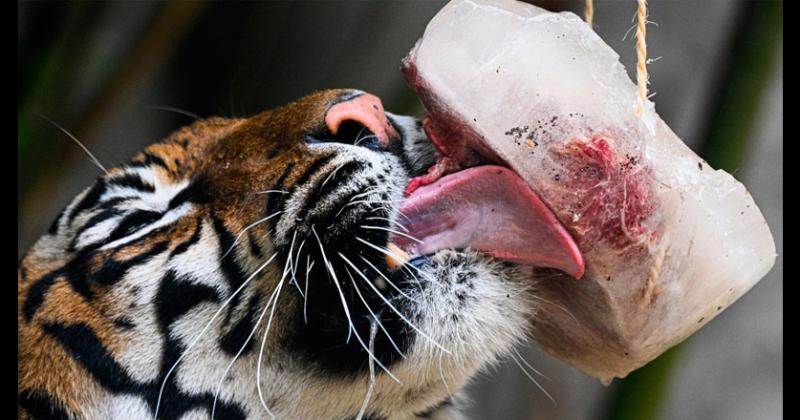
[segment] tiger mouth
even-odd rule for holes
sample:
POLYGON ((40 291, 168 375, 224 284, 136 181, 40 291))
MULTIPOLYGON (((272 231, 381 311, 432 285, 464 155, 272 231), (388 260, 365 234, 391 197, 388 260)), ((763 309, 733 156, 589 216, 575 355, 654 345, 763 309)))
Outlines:
POLYGON ((473 248, 496 258, 518 264, 558 269, 576 278, 580 278, 585 270, 583 258, 578 246, 557 217, 520 176, 498 159, 492 150, 478 150, 466 147, 466 142, 455 136, 466 134, 465 130, 444 131, 436 128, 436 123, 426 116, 426 133, 438 152, 437 161, 422 175, 412 178, 407 185, 405 197, 398 210, 397 227, 406 233, 392 235, 388 240, 401 250, 411 258, 429 255, 443 249, 473 248))

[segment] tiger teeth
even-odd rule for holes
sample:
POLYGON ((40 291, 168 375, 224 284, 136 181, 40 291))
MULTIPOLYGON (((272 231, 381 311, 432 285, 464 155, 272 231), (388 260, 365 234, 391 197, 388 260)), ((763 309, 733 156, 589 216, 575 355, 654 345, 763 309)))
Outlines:
POLYGON ((406 252, 395 244, 393 243, 387 243, 387 249, 390 255, 386 255, 386 263, 390 270, 395 270, 399 268, 410 260, 411 256, 406 252))

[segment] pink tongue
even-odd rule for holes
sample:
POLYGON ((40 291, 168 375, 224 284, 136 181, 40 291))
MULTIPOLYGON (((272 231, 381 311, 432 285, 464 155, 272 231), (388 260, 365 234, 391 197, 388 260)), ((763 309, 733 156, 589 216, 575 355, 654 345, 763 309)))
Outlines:
POLYGON ((430 254, 439 249, 469 247, 485 252, 497 258, 517 263, 560 269, 576 278, 581 278, 585 268, 582 256, 576 244, 555 216, 518 175, 504 167, 490 165, 470 168, 442 177, 435 182, 415 189, 405 200, 398 220, 407 230, 400 230, 420 240, 419 242, 397 235, 391 240, 412 254, 430 254))

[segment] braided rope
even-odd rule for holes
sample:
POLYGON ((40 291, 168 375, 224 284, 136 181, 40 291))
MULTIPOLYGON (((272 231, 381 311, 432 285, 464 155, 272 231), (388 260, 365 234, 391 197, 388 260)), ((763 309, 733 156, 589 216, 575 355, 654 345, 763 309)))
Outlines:
POLYGON ((593 17, 593 0, 584 0, 584 17, 587 24, 591 27, 592 27, 593 17))
POLYGON ((647 51, 646 48, 646 31, 647 7, 646 0, 638 0, 637 23, 636 37, 637 67, 637 86, 638 102, 636 112, 637 116, 641 115, 644 109, 644 105, 647 98, 647 92, 648 74, 646 64, 647 51))

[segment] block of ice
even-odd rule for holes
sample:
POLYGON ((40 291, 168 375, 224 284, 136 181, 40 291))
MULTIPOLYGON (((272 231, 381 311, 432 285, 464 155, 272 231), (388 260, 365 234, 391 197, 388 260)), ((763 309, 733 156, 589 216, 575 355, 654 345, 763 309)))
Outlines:
POLYGON ((658 116, 649 100, 643 116, 636 116, 636 89, 618 59, 618 55, 578 17, 571 13, 552 13, 528 4, 507 0, 452 0, 431 20, 424 34, 404 61, 403 72, 425 106, 427 132, 440 150, 440 165, 467 167, 479 162, 499 164, 513 169, 556 215, 581 249, 586 266, 585 276, 578 280, 559 273, 537 284, 543 302, 535 322, 537 340, 548 352, 605 381, 625 376, 689 336, 744 294, 767 273, 775 261, 775 246, 767 224, 746 188, 723 170, 714 170, 687 147, 658 116))

